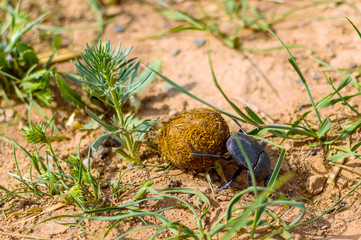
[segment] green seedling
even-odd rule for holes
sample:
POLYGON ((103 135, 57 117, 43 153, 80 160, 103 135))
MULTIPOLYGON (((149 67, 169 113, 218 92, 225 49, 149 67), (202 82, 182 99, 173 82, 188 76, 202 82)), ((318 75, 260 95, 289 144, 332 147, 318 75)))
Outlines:
POLYGON ((49 106, 53 99, 51 92, 49 88, 49 83, 52 76, 52 69, 42 68, 39 64, 39 59, 32 46, 26 43, 21 41, 21 38, 42 20, 45 14, 34 21, 30 22, 27 15, 19 10, 20 8, 20 1, 15 9, 8 3, 2 5, 0 11, 4 11, 3 20, 0 26, 1 39, 0 50, 0 89, 1 95, 8 103, 10 105, 8 98, 13 97, 26 101, 29 95, 43 104, 49 106))
MULTIPOLYGON (((86 108, 87 113, 103 127, 105 134, 99 137, 92 145, 94 150, 97 150, 100 145, 106 138, 111 137, 118 141, 124 147, 114 149, 122 158, 134 164, 140 165, 139 149, 142 140, 151 127, 155 124, 157 119, 153 120, 143 120, 136 118, 134 113, 127 114, 122 110, 125 104, 140 91, 151 82, 149 78, 152 72, 141 78, 136 77, 139 66, 139 61, 134 58, 126 59, 132 48, 121 50, 120 43, 116 48, 112 48, 109 42, 102 44, 100 40, 98 43, 94 43, 92 47, 88 46, 81 55, 84 62, 77 60, 75 64, 80 80, 91 94, 101 100, 115 111, 116 115, 111 118, 110 122, 106 122, 100 118, 97 114, 88 108, 86 108)), ((75 77, 71 79, 77 80, 75 77)))
POLYGON ((80 156, 70 155, 65 159, 59 159, 54 152, 51 143, 53 130, 52 128, 49 135, 46 130, 49 128, 51 121, 46 125, 41 124, 31 125, 28 127, 24 127, 24 137, 30 144, 42 144, 33 153, 25 149, 15 141, 15 143, 29 158, 31 162, 30 173, 30 179, 28 180, 23 178, 17 163, 15 149, 14 150, 15 161, 17 168, 18 178, 24 185, 28 187, 30 191, 36 195, 44 195, 48 196, 59 195, 63 197, 67 202, 74 204, 84 210, 93 208, 91 206, 96 204, 101 198, 101 194, 97 191, 98 187, 93 187, 98 185, 97 180, 90 174, 89 169, 85 167, 79 157, 80 156), (45 158, 40 156, 40 152, 44 147, 46 155, 45 158), (65 162, 67 166, 66 170, 62 167, 65 162), (94 191, 89 191, 89 189, 93 189, 94 191))
MULTIPOLYGON (((23 128, 23 135, 27 142, 38 147, 33 150, 28 150, 15 141, 12 142, 16 169, 18 173, 8 173, 12 176, 19 180, 22 186, 19 188, 11 191, 3 187, 0 187, 6 194, 0 197, 0 202, 2 203, 14 198, 24 199, 31 202, 31 196, 40 197, 50 197, 59 196, 70 204, 74 204, 83 210, 90 210, 108 204, 104 199, 104 195, 100 187, 100 182, 98 178, 93 176, 90 172, 89 157, 87 166, 81 161, 79 150, 77 155, 71 154, 64 159, 57 156, 52 147, 52 143, 54 127, 51 123, 55 115, 54 115, 46 125, 41 123, 35 124, 31 124, 23 128), (28 158, 30 162, 30 167, 27 172, 30 177, 25 177, 18 164, 15 146, 18 147, 28 158)), ((29 117, 31 115, 29 110, 29 117)))

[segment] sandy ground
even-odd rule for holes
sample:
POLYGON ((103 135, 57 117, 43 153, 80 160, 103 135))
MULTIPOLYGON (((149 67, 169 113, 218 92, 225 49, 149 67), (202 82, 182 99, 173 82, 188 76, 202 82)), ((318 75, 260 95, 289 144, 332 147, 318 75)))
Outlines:
MULTIPOLYGON (((168 33, 158 38, 145 38, 166 31, 179 24, 163 17, 150 6, 160 7, 156 1, 123 1, 106 9, 108 14, 116 14, 113 20, 106 25, 102 40, 116 44, 121 42, 123 47, 135 46, 131 55, 139 57, 144 64, 157 60, 162 60, 162 74, 166 76, 200 98, 227 111, 233 111, 213 84, 207 56, 207 45, 199 46, 194 41, 208 38, 205 31, 185 31, 178 33, 168 33), (116 27, 124 27, 124 31, 116 32, 116 27)), ((215 73, 222 88, 239 107, 247 106, 269 117, 264 119, 268 123, 288 123, 294 121, 306 110, 310 110, 308 94, 288 60, 288 54, 284 49, 268 51, 238 51, 228 48, 217 38, 210 36, 209 45, 215 73)), ((322 71, 336 80, 336 86, 343 78, 321 66, 310 57, 320 59, 341 70, 361 65, 361 40, 346 18, 351 19, 356 26, 361 26, 360 15, 350 4, 361 9, 361 4, 356 1, 344 1, 344 4, 325 4, 304 9, 271 27, 286 44, 303 46, 291 50, 307 80, 313 96, 316 102, 332 91, 322 71)), ((311 141, 287 140, 283 144, 287 151, 281 174, 292 171, 293 177, 279 190, 289 196, 309 198, 314 204, 307 204, 307 213, 303 221, 312 219, 331 206, 360 180, 360 158, 348 158, 344 164, 351 168, 342 168, 333 183, 326 182, 334 168, 326 159, 326 147, 310 147, 311 141), (320 182, 312 184, 315 179, 320 182)), ((361 229, 360 190, 358 189, 333 211, 314 223, 291 228, 296 239, 361 239, 361 229)), ((142 104, 137 115, 142 118, 160 117, 160 124, 166 120, 179 111, 205 106, 173 89, 160 79, 156 79, 146 91, 140 95, 142 104)), ((100 135, 102 131, 84 132, 76 131, 64 124, 74 109, 60 100, 45 112, 50 116, 56 111, 55 123, 67 138, 62 141, 54 141, 54 149, 61 157, 75 152, 81 137, 80 149, 84 150, 100 135)), ((60 16, 53 24, 70 27, 94 25, 94 17, 85 0, 44 1, 44 6, 60 16)), ((80 229, 53 222, 41 224, 26 234, 45 238, 68 239, 101 239, 108 222, 85 222, 84 228, 91 234, 86 236, 80 229)), ((153 188, 160 189, 173 185, 196 188, 211 198, 209 186, 203 173, 173 169, 156 177, 153 188)), ((78 213, 74 207, 66 206, 26 222, 19 222, 24 215, 9 217, 3 214, 0 218, 0 233, 2 239, 23 239, 19 234, 28 227, 46 217, 59 214, 78 213)), ((0 162, 1 185, 12 190, 19 183, 6 173, 16 172, 11 145, 1 141, 0 162)), ((213 219, 224 211, 230 199, 238 192, 247 187, 244 171, 233 186, 218 194, 212 204, 209 219, 213 219)), ((243 47, 249 49, 260 49, 281 46, 279 41, 269 34, 245 30, 241 35, 243 47)), ((127 165, 114 153, 97 160, 95 166, 103 179, 115 179, 119 169, 127 165)), ((269 1, 249 1, 268 17, 276 16, 298 5, 302 1, 287 1, 280 3, 269 1)), ((18 117, 17 113, 1 125, 0 131, 5 137, 12 138, 28 149, 32 147, 22 138, 18 117)), ((72 41, 64 37, 63 47, 85 47, 85 42, 91 42, 96 36, 95 28, 74 31, 72 41)), ((137 169, 123 179, 128 182, 141 182, 158 173, 154 168, 137 169)), ((349 109, 338 103, 335 107, 321 110, 321 117, 330 116, 335 119, 353 114, 349 109)), ((171 1, 174 6, 188 12, 199 14, 196 1, 171 1)), ((280 150, 267 143, 266 148, 274 165, 279 157, 280 150)), ((180 210, 172 210, 168 213, 176 220, 188 219, 190 213, 180 210)), ((28 160, 21 152, 17 151, 19 166, 25 173, 29 166, 28 160)), ((17 203, 13 212, 25 213, 34 206, 24 203, 17 203)), ((73 64, 69 62, 57 65, 57 71, 75 72, 73 64)), ((222 162, 228 180, 236 168, 234 163, 222 162)), ((25 106, 20 103, 14 103, 20 117, 26 118, 25 106)), ((145 231, 130 235, 130 239, 146 239, 150 234, 145 231)), ((43 199, 38 202, 43 209, 54 205, 53 199, 43 199)), ((75 119, 83 123, 91 119, 82 110, 75 119)), ((217 189, 225 183, 213 172, 213 183, 217 189)), ((353 146, 360 138, 360 131, 356 130, 349 139, 353 146)), ((212 1, 203 1, 207 11, 216 11, 212 1)), ((232 131, 237 131, 237 127, 230 118, 225 117, 232 131)), ((342 93, 349 94, 357 92, 350 84, 342 93)), ((349 102, 360 111, 359 97, 349 102)), ((153 155, 147 160, 151 162, 162 162, 158 155, 153 155)), ((108 238, 113 239, 124 230, 116 229, 108 238)), ((33 3, 25 1, 24 9, 34 9, 33 3)), ((249 235, 243 233, 234 239, 247 239, 249 235)), ((1 101, 2 110, 8 112, 5 102, 1 101)), ((312 115, 310 123, 317 123, 316 115, 312 115)), ((34 114, 32 121, 42 120, 34 114)), ((279 143, 281 139, 273 138, 269 140, 279 143)), ((251 125, 243 125, 246 130, 252 129, 251 125)), ((131 198, 124 195, 124 202, 131 198)), ((122 228, 131 227, 128 222, 122 228)), ((347 144, 345 139, 341 144, 347 144)))

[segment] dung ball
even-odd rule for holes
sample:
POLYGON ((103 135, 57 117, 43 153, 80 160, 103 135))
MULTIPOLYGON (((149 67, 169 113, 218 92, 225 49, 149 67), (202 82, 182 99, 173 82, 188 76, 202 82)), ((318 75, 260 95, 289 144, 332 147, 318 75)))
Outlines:
POLYGON ((166 123, 159 136, 159 146, 163 159, 182 169, 204 169, 213 165, 217 158, 213 157, 191 155, 191 153, 203 153, 215 155, 221 155, 227 152, 226 146, 226 142, 230 135, 228 125, 219 113, 211 109, 201 108, 197 108, 187 111, 181 112, 175 115, 166 123))

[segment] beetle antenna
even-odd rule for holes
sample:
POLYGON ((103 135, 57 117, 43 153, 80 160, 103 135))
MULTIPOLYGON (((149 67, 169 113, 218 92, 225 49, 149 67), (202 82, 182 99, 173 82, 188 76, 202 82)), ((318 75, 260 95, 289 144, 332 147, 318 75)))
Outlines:
POLYGON ((238 125, 240 129, 239 128, 239 132, 241 132, 245 134, 246 134, 246 133, 240 124, 236 119, 233 119, 234 122, 238 125))

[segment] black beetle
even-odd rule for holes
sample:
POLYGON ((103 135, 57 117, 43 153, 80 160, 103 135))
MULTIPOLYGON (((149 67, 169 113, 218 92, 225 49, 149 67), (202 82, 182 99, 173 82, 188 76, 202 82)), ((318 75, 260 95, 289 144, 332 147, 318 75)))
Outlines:
MULTIPOLYGON (((237 178, 241 172, 243 168, 248 169, 246 160, 239 147, 238 142, 241 143, 248 158, 253 168, 254 173, 256 181, 260 181, 264 180, 266 186, 271 176, 271 161, 267 153, 261 145, 254 139, 248 136, 237 121, 235 120, 240 129, 236 134, 230 137, 227 141, 226 145, 227 149, 231 156, 227 157, 222 155, 216 155, 201 153, 191 153, 192 155, 205 156, 215 157, 220 158, 227 160, 235 159, 234 160, 238 167, 236 171, 229 182, 222 187, 219 191, 226 189, 237 178), (237 142, 236 136, 239 140, 237 142)), ((247 172, 248 180, 248 186, 252 185, 251 184, 251 176, 248 170, 247 172)))

